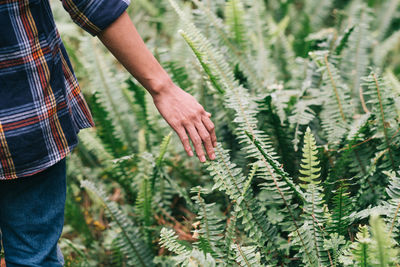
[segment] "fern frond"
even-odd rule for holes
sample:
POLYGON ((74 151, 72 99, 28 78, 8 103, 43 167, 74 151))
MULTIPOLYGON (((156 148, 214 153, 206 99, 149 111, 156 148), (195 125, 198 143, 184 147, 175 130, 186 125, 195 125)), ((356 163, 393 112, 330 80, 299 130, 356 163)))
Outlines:
POLYGON ((390 54, 396 46, 400 41, 400 31, 396 31, 383 41, 378 44, 375 48, 373 52, 373 58, 374 66, 378 68, 382 68, 385 67, 384 63, 387 63, 387 59, 389 59, 390 54))
POLYGON ((178 255, 187 255, 191 254, 187 247, 178 242, 178 237, 174 231, 174 230, 166 228, 162 228, 160 232, 160 245, 166 248, 170 251, 178 255))
POLYGON ((262 143, 248 132, 244 132, 253 144, 254 143, 255 147, 257 148, 259 152, 262 156, 264 160, 264 164, 267 163, 273 168, 275 172, 281 176, 281 177, 290 188, 292 191, 299 199, 304 200, 304 198, 303 193, 299 187, 292 182, 290 176, 280 167, 278 162, 270 155, 267 152, 262 146, 262 143))
POLYGON ((257 247, 253 246, 242 247, 238 244, 235 244, 234 246, 233 244, 233 248, 236 252, 236 262, 239 266, 248 267, 260 267, 262 266, 260 262, 261 256, 259 252, 257 251, 257 247))
POLYGON ((340 67, 341 71, 348 82, 351 94, 353 98, 357 96, 361 82, 361 78, 366 75, 369 62, 368 50, 371 46, 370 29, 370 24, 372 20, 372 13, 365 3, 359 3, 362 1, 357 1, 355 5, 354 13, 349 16, 353 20, 349 22, 351 26, 355 25, 354 31, 349 38, 348 47, 344 49, 340 67))
POLYGON ((288 118, 289 122, 293 125, 294 129, 294 137, 292 141, 295 151, 299 150, 298 149, 298 145, 300 141, 300 135, 302 135, 301 126, 305 126, 310 124, 313 119, 315 118, 316 114, 312 108, 312 106, 317 106, 321 105, 321 100, 317 98, 313 92, 317 91, 320 86, 322 80, 322 76, 318 69, 317 64, 312 61, 307 64, 306 72, 306 76, 303 80, 301 86, 301 91, 295 104, 290 116, 288 118))
POLYGON ((175 260, 175 265, 184 266, 206 266, 215 267, 216 265, 214 258, 208 253, 207 254, 202 251, 200 251, 196 248, 190 249, 186 247, 180 243, 176 234, 172 229, 163 228, 160 233, 161 237, 160 240, 160 244, 167 249, 177 255, 172 258, 175 260))
POLYGON ((183 261, 183 266, 205 266, 216 267, 216 262, 214 258, 209 253, 205 254, 204 252, 200 251, 197 249, 193 249, 191 253, 187 259, 186 257, 184 263, 183 261))
POLYGON ((329 15, 330 11, 333 6, 334 2, 333 0, 324 0, 320 1, 316 0, 306 0, 304 9, 305 13, 310 15, 310 24, 314 30, 317 29, 321 28, 326 21, 326 20, 329 15))
MULTIPOLYGON (((155 186, 157 181, 157 178, 160 178, 160 172, 162 172, 161 167, 163 163, 165 154, 166 154, 168 146, 170 142, 172 136, 172 132, 169 133, 169 134, 164 137, 161 143, 160 148, 159 154, 156 160, 155 164, 151 177, 151 191, 154 192, 155 192, 155 186)), ((160 179, 159 179, 158 180, 162 180, 160 179)))
POLYGON ((165 175, 165 179, 167 180, 170 185, 170 186, 174 191, 174 193, 176 193, 185 200, 187 204, 191 210, 194 210, 194 204, 191 199, 187 191, 183 188, 172 178, 168 175, 165 175))
POLYGON ((399 215, 400 207, 400 179, 396 173, 392 172, 384 172, 389 178, 389 184, 387 188, 386 187, 386 192, 389 198, 388 200, 382 203, 383 208, 387 211, 385 220, 389 227, 389 235, 399 238, 400 220, 400 213, 399 215))
POLYGON ((199 61, 204 70, 208 76, 212 84, 217 90, 220 94, 224 94, 224 90, 220 85, 218 82, 219 78, 215 75, 214 75, 209 66, 207 63, 208 58, 206 54, 201 52, 196 49, 195 48, 195 44, 189 37, 186 32, 185 32, 181 30, 180 33, 185 40, 187 44, 191 47, 199 61))
POLYGON ((230 158, 227 152, 223 149, 221 145, 218 145, 217 150, 217 161, 209 163, 208 169, 213 177, 215 183, 213 188, 226 193, 233 202, 234 200, 237 204, 235 205, 238 218, 242 218, 242 225, 248 236, 254 239, 255 243, 260 247, 264 247, 266 241, 274 241, 276 231, 266 219, 266 217, 260 209, 253 195, 253 191, 249 187, 244 194, 243 189, 245 187, 246 179, 242 174, 241 170, 234 164, 230 162, 230 158))
POLYGON ((232 215, 227 223, 226 231, 225 236, 225 247, 224 252, 226 264, 229 266, 236 264, 236 253, 231 249, 235 242, 237 242, 236 229, 237 217, 236 219, 236 214, 233 210, 232 215))
POLYGON ((344 48, 346 48, 348 44, 349 40, 350 37, 354 30, 355 26, 353 26, 345 30, 344 34, 338 39, 337 44, 335 48, 334 54, 337 56, 340 56, 344 48))
POLYGON ((400 4, 398 0, 390 0, 383 3, 379 13, 380 13, 378 19, 375 20, 376 23, 379 23, 377 29, 376 33, 378 36, 378 40, 381 41, 385 38, 388 31, 393 21, 396 17, 396 12, 397 8, 400 4))
POLYGON ((89 181, 85 180, 81 182, 81 186, 83 187, 92 193, 100 200, 102 204, 106 209, 108 213, 113 220, 117 226, 121 231, 120 237, 117 244, 120 250, 125 256, 128 260, 130 266, 141 266, 145 267, 150 266, 154 266, 153 261, 153 254, 144 241, 139 230, 138 229, 127 216, 120 211, 115 202, 110 201, 107 197, 105 191, 100 187, 89 181))
POLYGON ((338 144, 347 132, 349 127, 348 124, 351 119, 352 109, 350 102, 349 90, 346 85, 342 80, 337 69, 328 59, 328 52, 313 52, 311 55, 316 62, 320 66, 320 70, 323 74, 323 81, 322 86, 323 96, 323 110, 321 114, 322 124, 323 129, 326 131, 328 142, 331 144, 338 144))
POLYGON ((396 114, 397 112, 397 117, 400 118, 400 83, 399 79, 395 76, 393 72, 388 70, 385 74, 385 80, 387 80, 392 88, 393 88, 393 91, 392 91, 395 104, 396 114))
POLYGON ((186 70, 185 67, 181 66, 180 62, 170 61, 166 62, 164 62, 163 65, 168 71, 171 75, 172 80, 182 89, 189 93, 193 93, 193 83, 189 77, 189 75, 186 70))
POLYGON ((102 165, 104 166, 108 165, 113 158, 112 156, 107 150, 102 142, 96 135, 96 131, 93 129, 87 129, 85 130, 80 132, 79 138, 82 142, 86 149, 93 153, 102 165))
POLYGON ((349 191, 348 193, 348 186, 345 181, 341 180, 339 185, 335 192, 332 200, 333 204, 332 215, 332 223, 331 227, 330 232, 337 233, 341 235, 347 235, 347 228, 349 227, 350 223, 349 217, 351 213, 352 208, 352 204, 349 191))
POLYGON ((371 256, 369 253, 370 248, 371 244, 371 238, 368 229, 368 227, 364 225, 359 227, 359 231, 356 236, 356 242, 351 245, 352 251, 352 256, 354 259, 357 266, 365 267, 366 266, 370 266, 371 264, 371 256))
POLYGON ((136 208, 137 212, 139 215, 145 226, 149 226, 152 224, 153 216, 152 217, 153 211, 152 204, 153 196, 149 179, 144 177, 139 188, 137 197, 136 202, 136 208))
POLYGON ((319 166, 319 161, 317 155, 318 153, 314 136, 312 134, 310 128, 307 128, 304 138, 304 145, 302 151, 303 155, 301 167, 300 172, 302 175, 299 179, 305 183, 300 185, 308 192, 312 187, 317 187, 320 183, 320 174, 321 168, 317 166, 319 166))
POLYGON ((125 90, 123 91, 126 99, 130 100, 131 105, 131 109, 134 111, 135 117, 141 129, 144 129, 145 133, 145 137, 147 148, 148 150, 150 147, 150 133, 154 131, 153 127, 150 121, 148 113, 148 105, 146 99, 146 93, 144 89, 136 84, 132 79, 127 79, 127 90, 133 93, 133 99, 128 95, 125 90))
POLYGON ((324 243, 325 235, 324 230, 326 219, 324 209, 323 191, 320 185, 320 172, 319 161, 317 155, 318 153, 315 140, 309 128, 308 127, 304 137, 303 155, 300 172, 300 180, 305 183, 300 185, 305 189, 305 197, 303 205, 303 208, 305 212, 305 224, 300 231, 307 231, 311 230, 310 236, 311 240, 307 243, 308 249, 313 256, 311 257, 314 259, 313 264, 317 264, 319 266, 327 266, 332 261, 328 251, 324 247, 324 243))
POLYGON ((334 233, 329 235, 330 238, 327 240, 326 238, 324 241, 324 248, 327 250, 333 252, 331 253, 332 257, 331 266, 338 266, 339 259, 342 253, 346 251, 346 249, 348 246, 348 242, 345 241, 345 238, 337 233, 334 233))
MULTIPOLYGON (((296 254, 302 262, 304 266, 313 266, 311 267, 321 266, 319 263, 320 259, 316 257, 318 255, 315 250, 315 244, 314 240, 312 222, 309 220, 305 220, 302 224, 297 231, 293 231, 289 236, 290 236, 294 247, 296 248, 297 254, 296 254)), ((317 244, 320 245, 322 244, 317 244)))
MULTIPOLYGON (((255 67, 253 64, 249 64, 248 54, 244 53, 240 48, 235 45, 229 37, 229 35, 226 31, 226 24, 219 18, 202 2, 198 0, 192 0, 201 11, 205 14, 204 18, 208 20, 213 27, 214 30, 221 43, 231 52, 232 57, 226 59, 232 61, 231 65, 238 65, 240 70, 242 70, 248 78, 250 84, 253 89, 261 89, 266 86, 265 79, 270 79, 270 77, 265 77, 265 73, 274 73, 266 70, 270 70, 271 64, 265 68, 260 69, 255 67)), ((265 53, 256 58, 259 60, 262 58, 261 64, 267 64, 268 52, 263 45, 263 50, 265 53)))
POLYGON ((172 136, 172 132, 169 133, 169 134, 164 137, 160 146, 159 156, 157 157, 156 162, 156 166, 159 167, 160 167, 163 162, 165 154, 166 154, 168 146, 170 142, 172 136))
POLYGON ((398 118, 396 110, 394 106, 394 101, 392 96, 392 92, 388 89, 388 83, 382 79, 379 75, 372 71, 369 76, 364 79, 364 84, 367 88, 365 94, 369 97, 368 104, 372 105, 371 113, 376 117, 376 132, 384 137, 381 145, 377 147, 379 151, 385 151, 387 154, 386 160, 387 164, 381 167, 391 166, 393 170, 396 170, 398 165, 395 155, 394 145, 397 141, 397 139, 392 140, 392 136, 394 136, 398 126, 397 120, 398 118))
POLYGON ((115 157, 119 157, 123 155, 126 149, 123 143, 116 135, 116 131, 111 117, 109 112, 104 108, 99 98, 100 98, 99 93, 95 92, 92 96, 89 103, 91 110, 93 116, 96 124, 96 134, 102 141, 107 150, 111 154, 115 157))
POLYGON ((109 114, 113 118, 112 122, 115 129, 115 134, 124 144, 132 150, 136 147, 134 141, 136 138, 135 134, 136 124, 133 116, 129 116, 131 113, 131 106, 123 93, 121 87, 125 82, 126 78, 125 73, 121 73, 118 75, 112 74, 109 62, 110 59, 104 56, 99 50, 101 49, 98 44, 94 39, 88 39, 86 37, 82 43, 81 41, 83 60, 87 64, 88 70, 92 75, 90 75, 92 93, 97 93, 98 101, 109 114))
POLYGON ((244 10, 243 3, 239 0, 230 0, 226 2, 225 10, 226 22, 229 29, 230 35, 234 42, 242 51, 242 53, 246 53, 246 47, 247 37, 246 35, 247 31, 244 22, 244 10))
POLYGON ((221 249, 223 246, 221 241, 222 241, 224 231, 224 227, 222 223, 224 220, 224 218, 216 215, 213 209, 216 203, 207 204, 200 194, 201 188, 195 188, 191 190, 197 194, 193 198, 198 208, 197 219, 200 223, 199 227, 200 227, 197 231, 201 238, 205 239, 209 247, 209 252, 213 257, 218 258, 222 258, 222 253, 221 249))
POLYGON ((370 221, 372 236, 372 242, 370 248, 370 254, 372 255, 371 260, 372 266, 393 266, 397 261, 398 249, 394 248, 395 243, 389 235, 386 226, 382 220, 378 216, 373 214, 371 217, 370 221))

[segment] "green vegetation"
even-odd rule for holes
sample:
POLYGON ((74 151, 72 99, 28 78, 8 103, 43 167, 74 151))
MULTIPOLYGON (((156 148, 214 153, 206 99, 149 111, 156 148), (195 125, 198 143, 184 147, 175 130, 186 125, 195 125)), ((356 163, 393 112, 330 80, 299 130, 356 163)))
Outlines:
POLYGON ((96 122, 96 128, 80 132, 81 143, 68 160, 68 196, 66 210, 66 223, 61 244, 68 266, 336 266, 400 266, 400 135, 399 131, 400 111, 400 32, 399 1, 292 0, 139 0, 133 2, 129 12, 141 35, 178 86, 194 95, 213 116, 219 143, 216 149, 216 160, 202 165, 194 158, 187 157, 178 139, 153 106, 151 98, 139 84, 131 78, 101 44, 71 24, 58 3, 53 4, 60 30, 96 122))

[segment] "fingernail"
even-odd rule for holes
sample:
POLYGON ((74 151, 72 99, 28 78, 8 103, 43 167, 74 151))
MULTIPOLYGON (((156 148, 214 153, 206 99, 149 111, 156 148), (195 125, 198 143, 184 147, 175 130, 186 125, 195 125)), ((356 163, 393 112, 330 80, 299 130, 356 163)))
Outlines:
POLYGON ((205 156, 201 156, 200 159, 201 162, 205 162, 206 160, 205 156))
POLYGON ((189 151, 189 156, 192 157, 194 155, 192 151, 189 151))
POLYGON ((214 142, 213 145, 215 147, 217 147, 217 142, 214 142))
POLYGON ((212 160, 216 159, 215 158, 215 154, 212 154, 210 158, 212 160))

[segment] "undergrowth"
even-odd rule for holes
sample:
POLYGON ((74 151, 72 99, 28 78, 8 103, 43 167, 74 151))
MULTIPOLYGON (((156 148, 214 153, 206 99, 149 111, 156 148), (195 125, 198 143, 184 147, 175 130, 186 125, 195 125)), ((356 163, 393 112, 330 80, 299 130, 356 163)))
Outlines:
POLYGON ((96 128, 82 131, 80 144, 68 162, 68 198, 66 208, 66 224, 61 242, 67 266, 399 266, 400 154, 399 117, 400 113, 399 48, 400 35, 397 30, 399 25, 398 1, 358 1, 308 0, 292 1, 232 0, 155 0, 139 0, 128 11, 146 42, 177 85, 194 95, 213 116, 219 143, 216 149, 216 160, 202 164, 186 157, 178 139, 158 114, 145 90, 129 76, 97 40, 81 34, 79 29, 71 25, 54 3, 58 24, 96 122, 96 128))

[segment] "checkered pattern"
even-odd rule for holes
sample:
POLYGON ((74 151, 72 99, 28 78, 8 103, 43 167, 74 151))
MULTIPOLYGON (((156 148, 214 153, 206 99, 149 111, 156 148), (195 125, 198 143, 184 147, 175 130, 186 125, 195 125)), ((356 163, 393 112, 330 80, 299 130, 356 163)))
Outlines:
MULTIPOLYGON (((9 179, 32 175, 43 170, 64 158, 77 144, 77 134, 80 129, 94 126, 89 109, 83 97, 66 52, 55 25, 48 0, 0 0, 0 176, 0 180, 9 179)), ((62 4, 77 24, 92 35, 96 35, 118 18, 129 5, 129 0, 62 0, 62 4)))

